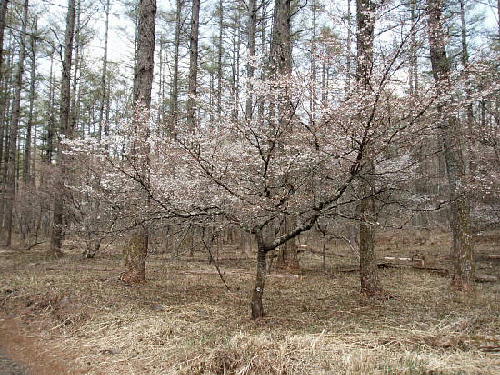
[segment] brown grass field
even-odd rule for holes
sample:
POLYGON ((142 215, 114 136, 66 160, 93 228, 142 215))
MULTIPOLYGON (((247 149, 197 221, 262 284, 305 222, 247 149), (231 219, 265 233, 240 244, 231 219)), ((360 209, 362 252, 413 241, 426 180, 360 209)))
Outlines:
MULTIPOLYGON (((498 282, 480 283, 472 295, 450 291, 448 277, 425 270, 409 268, 388 268, 379 270, 387 297, 375 300, 364 299, 359 293, 357 272, 342 272, 347 265, 356 263, 353 254, 340 246, 328 248, 327 268, 323 271, 321 255, 307 250, 301 254, 302 272, 294 274, 273 270, 268 277, 264 299, 267 317, 253 322, 249 317, 249 298, 253 283, 254 261, 232 247, 220 255, 219 264, 231 291, 226 290, 213 265, 209 265, 203 252, 173 260, 170 254, 153 254, 148 259, 148 283, 140 286, 128 286, 119 281, 121 262, 119 246, 104 249, 94 260, 82 259, 79 246, 68 249, 64 258, 56 261, 45 261, 43 246, 28 251, 0 249, 0 350, 17 361, 31 367, 33 375, 86 374, 120 375, 145 374, 402 374, 500 374, 500 286, 498 282)), ((437 232, 418 242, 415 233, 407 233, 398 240, 391 235, 378 236, 379 256, 394 255, 408 256, 416 249, 435 265, 447 266, 448 236, 437 232)), ((482 259, 485 254, 499 254, 500 233, 492 233, 479 239, 477 245, 480 272, 498 276, 500 263, 482 259)))

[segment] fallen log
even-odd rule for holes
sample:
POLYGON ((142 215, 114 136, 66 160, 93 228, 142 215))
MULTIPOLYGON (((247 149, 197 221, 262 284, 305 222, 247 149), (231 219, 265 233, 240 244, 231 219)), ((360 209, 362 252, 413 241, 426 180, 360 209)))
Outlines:
POLYGON ((498 277, 493 275, 479 274, 477 274, 475 278, 475 281, 479 283, 483 283, 494 282, 498 281, 498 277))
POLYGON ((500 346, 498 345, 483 345, 485 346, 480 346, 479 349, 484 352, 494 353, 499 352, 500 352, 500 346))
MULTIPOLYGON (((401 264, 386 262, 378 262, 377 265, 378 268, 403 268, 421 270, 425 271, 440 274, 438 275, 446 276, 450 274, 450 270, 443 268, 423 266, 408 264, 401 264)), ((475 276, 475 282, 482 283, 497 282, 499 277, 492 275, 479 274, 475 276)), ((353 266, 349 267, 343 268, 336 270, 344 273, 355 272, 359 272, 359 266, 353 266)))

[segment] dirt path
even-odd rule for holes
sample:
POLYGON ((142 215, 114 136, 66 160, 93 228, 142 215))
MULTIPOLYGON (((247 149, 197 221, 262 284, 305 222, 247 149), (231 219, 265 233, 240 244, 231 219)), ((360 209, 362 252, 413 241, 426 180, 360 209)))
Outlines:
POLYGON ((19 365, 5 356, 0 352, 0 374, 3 375, 28 375, 23 366, 19 365))
POLYGON ((48 346, 43 346, 34 338, 25 336, 22 331, 18 319, 5 317, 0 314, 0 375, 27 375, 31 374, 42 375, 71 375, 79 373, 66 368, 64 361, 64 353, 50 352, 51 355, 48 354, 48 346))

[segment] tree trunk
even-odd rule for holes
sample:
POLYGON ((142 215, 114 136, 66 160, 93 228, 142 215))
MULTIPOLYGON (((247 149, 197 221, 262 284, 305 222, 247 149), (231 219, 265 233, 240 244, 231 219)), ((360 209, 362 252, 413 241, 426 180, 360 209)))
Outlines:
POLYGON ((26 135, 23 165, 23 178, 26 185, 30 184, 32 180, 31 175, 31 147, 32 133, 34 110, 34 104, 36 97, 36 42, 37 22, 35 19, 33 31, 33 34, 30 39, 30 46, 32 57, 31 61, 29 105, 29 113, 26 128, 26 135))
POLYGON ((223 44, 224 30, 224 4, 223 0, 219 0, 219 20, 218 25, 219 29, 218 40, 217 66, 217 109, 218 119, 219 121, 222 111, 222 92, 223 72, 223 60, 224 48, 223 44))
MULTIPOLYGON (((138 155, 146 158, 137 158, 140 165, 135 166, 138 170, 138 177, 144 186, 149 187, 149 169, 148 160, 149 148, 148 144, 149 130, 147 122, 141 114, 144 110, 149 115, 151 100, 151 95, 154 72, 155 30, 156 0, 140 0, 137 39, 136 62, 134 82, 135 126, 136 132, 134 142, 133 158, 138 155)), ((121 280, 128 283, 139 283, 145 281, 145 265, 148 249, 148 230, 147 225, 139 221, 135 223, 136 227, 130 237, 128 245, 124 248, 125 270, 121 280)), ((148 196, 141 185, 138 195, 138 199, 148 205, 148 196)))
POLYGON ((361 218, 360 216, 359 232, 360 274, 361 292, 368 296, 373 296, 379 294, 382 289, 378 277, 375 247, 375 236, 376 214, 375 200, 372 195, 375 193, 374 182, 375 165, 370 160, 367 164, 366 173, 364 176, 363 189, 362 193, 363 197, 360 206, 361 218))
MULTIPOLYGON (((65 43, 61 84, 60 126, 60 133, 70 139, 73 135, 73 131, 70 120, 71 112, 71 73, 72 55, 75 27, 76 13, 75 0, 68 0, 68 9, 66 21, 65 43)), ((50 241, 50 247, 47 255, 52 258, 62 256, 62 244, 64 233, 63 229, 64 201, 61 197, 55 197, 52 229, 50 241)), ((64 164, 64 155, 60 147, 58 147, 58 158, 60 173, 57 179, 55 188, 58 193, 64 192, 65 188, 65 182, 67 171, 64 164)))
POLYGON ((410 61, 409 78, 410 94, 413 95, 417 94, 418 90, 418 56, 417 51, 418 47, 417 40, 417 33, 415 28, 418 21, 417 8, 417 0, 411 0, 410 4, 411 22, 410 27, 414 30, 411 34, 410 41, 410 61))
POLYGON ((314 123, 316 117, 316 113, 317 81, 316 83, 317 77, 316 54, 317 24, 317 15, 318 5, 316 1, 317 0, 313 0, 311 4, 312 18, 312 28, 311 51, 310 58, 311 80, 312 84, 310 90, 311 90, 310 97, 310 117, 314 123))
MULTIPOLYGON (((277 267, 290 270, 291 271, 296 271, 300 269, 300 265, 298 257, 298 250, 295 237, 288 241, 279 247, 278 255, 277 260, 277 267)), ((284 221, 282 233, 288 233, 292 231, 295 227, 296 221, 296 217, 287 217, 284 221)))
MULTIPOLYGON (((292 70, 292 54, 291 31, 291 0, 275 0, 274 22, 271 49, 270 53, 271 57, 271 68, 272 75, 277 75, 282 78, 291 74, 292 70)), ((278 261, 278 265, 283 268, 296 269, 300 269, 297 253, 297 248, 294 238, 280 247, 278 261)), ((283 128, 287 127, 292 114, 288 113, 290 107, 290 98, 281 98, 278 110, 281 123, 279 127, 283 128)), ((283 228, 281 228, 281 233, 287 233, 291 228, 295 227, 296 221, 296 216, 285 217, 283 228)), ((274 110, 273 102, 270 106, 270 112, 274 110)), ((270 114, 270 118, 274 117, 270 114)))
MULTIPOLYGON (((266 1, 262 1, 260 5, 261 8, 259 24, 260 24, 260 37, 261 49, 260 53, 264 56, 266 56, 267 50, 266 46, 267 44, 266 40, 267 40, 266 36, 267 20, 268 16, 267 15, 266 1)), ((259 121, 263 121, 265 113, 265 95, 259 95, 256 105, 258 108, 258 117, 259 121)), ((266 79, 266 75, 267 73, 265 69, 261 69, 260 80, 263 81, 266 79)))
POLYGON ((245 114, 247 119, 250 120, 253 115, 253 86, 252 81, 255 73, 254 60, 256 52, 256 31, 257 13, 256 0, 250 0, 248 6, 248 17, 247 36, 248 40, 247 45, 248 51, 247 76, 247 95, 245 109, 245 114))
POLYGON ((283 75, 290 74, 292 66, 292 56, 291 33, 291 0, 275 0, 274 20, 273 33, 270 55, 271 55, 271 71, 283 75))
POLYGON ((14 82, 15 86, 15 92, 12 113, 12 119, 9 134, 9 146, 7 168, 7 172, 5 184, 5 246, 10 247, 12 243, 13 219, 13 214, 15 198, 16 182, 17 139, 18 135, 21 105, 21 94, 23 87, 24 64, 26 48, 25 44, 28 19, 28 0, 25 0, 24 4, 23 23, 20 35, 19 62, 14 82))
MULTIPOLYGON (((464 190, 465 178, 465 168, 462 150, 462 130, 459 122, 454 113, 447 110, 445 102, 438 105, 438 111, 440 115, 439 134, 444 147, 444 152, 447 176, 449 187, 450 213, 450 227, 453 239, 452 250, 454 269, 454 274, 452 284, 455 288, 462 290, 472 290, 475 270, 474 253, 472 238, 470 211, 470 202, 464 190)), ((450 76, 450 63, 447 57, 445 48, 446 44, 445 31, 442 21, 443 17, 443 0, 427 0, 427 10, 429 18, 429 44, 432 69, 438 93, 443 96, 447 94, 451 85, 450 76)))
POLYGON ((199 48, 198 50, 199 30, 200 4, 200 0, 192 0, 191 30, 190 39, 190 63, 188 81, 187 117, 187 126, 190 131, 195 131, 196 127, 196 102, 197 86, 198 64, 199 48))
POLYGON ((255 237, 257 244, 257 258, 256 273, 255 286, 253 290, 251 304, 251 313, 252 319, 256 319, 264 317, 264 310, 262 300, 265 284, 266 272, 267 252, 263 242, 262 233, 255 233, 255 237))
POLYGON ((0 116, 1 114, 0 122, 1 120, 0 127, 1 125, 0 134, 0 169, 2 164, 4 155, 4 138, 6 138, 6 123, 5 119, 6 107, 6 99, 7 87, 4 75, 3 58, 4 53, 3 51, 4 39, 5 23, 5 19, 8 7, 9 0, 1 0, 0 11, 0 84, 2 88, 2 91, 0 95, 0 116))
POLYGON ((471 83, 469 77, 469 57, 467 41, 466 19, 465 0, 460 0, 461 30, 461 43, 462 47, 461 56, 462 63, 464 70, 465 86, 466 112, 466 128, 468 136, 466 138, 467 155, 466 166, 466 170, 469 174, 473 174, 475 169, 475 160, 472 148, 473 138, 474 116, 472 97, 471 83))
POLYGON ((3 55, 4 33, 6 24, 5 22, 8 6, 8 4, 9 0, 1 0, 2 2, 0 6, 0 81, 3 80, 3 55))
POLYGON ((50 165, 53 159, 54 149, 55 118, 54 116, 55 110, 55 102, 54 63, 54 59, 55 49, 53 49, 50 56, 49 83, 49 93, 47 109, 48 113, 47 112, 48 121, 46 138, 47 136, 46 153, 46 162, 50 165))
MULTIPOLYGON (((375 166, 370 154, 369 145, 369 140, 365 139, 363 141, 365 149, 363 154, 364 164, 364 171, 360 189, 362 194, 359 206, 360 224, 359 223, 360 255, 360 276, 361 292, 370 296, 377 294, 381 291, 381 288, 377 273, 374 239, 375 235, 376 209, 375 199, 373 195, 375 191, 374 186, 375 166)), ((356 79, 359 91, 364 95, 372 95, 370 84, 372 69, 374 60, 373 51, 375 20, 375 4, 370 0, 357 0, 356 18, 357 24, 357 60, 356 79)), ((368 128, 372 125, 369 123, 364 124, 368 128)))
MULTIPOLYGON (((75 51, 73 62, 74 72, 73 76, 72 89, 73 95, 70 94, 71 98, 70 111, 70 122, 69 127, 70 129, 78 131, 78 126, 80 109, 81 87, 79 83, 81 78, 81 56, 83 53, 83 48, 81 34, 81 0, 77 0, 75 12, 76 12, 74 43, 75 45, 74 49, 75 51)), ((85 137, 85 132, 83 128, 82 131, 83 137, 85 137)), ((95 124, 94 118, 92 122, 95 124)))
POLYGON ((110 4, 110 0, 106 0, 105 15, 105 22, 104 45, 104 50, 102 71, 101 78, 101 94, 99 112, 99 127, 98 136, 100 141, 102 134, 104 128, 105 134, 107 135, 106 127, 108 127, 107 120, 105 124, 105 109, 107 105, 107 99, 109 94, 107 91, 107 74, 108 44, 109 24, 110 4))
POLYGON ((148 243, 148 233, 147 228, 141 226, 132 234, 124 251, 124 260, 126 272, 120 277, 125 283, 132 284, 145 282, 145 264, 147 255, 148 243))
POLYGON ((159 44, 159 50, 158 54, 159 60, 159 72, 158 97, 157 122, 159 124, 164 121, 164 106, 165 102, 164 93, 164 65, 165 65, 163 57, 164 55, 164 49, 165 41, 162 39, 160 39, 159 44))
POLYGON ((347 25, 346 58, 346 94, 350 93, 351 85, 351 76, 352 54, 351 46, 352 42, 352 19, 351 4, 351 0, 347 0, 347 25))
POLYGON ((181 33, 181 16, 183 1, 179 0, 176 0, 175 26, 174 45, 174 56, 172 80, 171 97, 171 111, 172 123, 170 131, 174 133, 177 126, 178 116, 178 107, 179 65, 180 31, 181 33))
POLYGON ((241 17, 241 11, 239 7, 234 7, 233 13, 231 17, 233 22, 236 26, 236 28, 233 32, 233 38, 232 65, 231 63, 232 71, 232 93, 233 97, 232 101, 233 103, 232 114, 232 118, 236 121, 239 115, 239 111, 240 77, 240 57, 241 35, 241 27, 239 27, 239 21, 241 17))

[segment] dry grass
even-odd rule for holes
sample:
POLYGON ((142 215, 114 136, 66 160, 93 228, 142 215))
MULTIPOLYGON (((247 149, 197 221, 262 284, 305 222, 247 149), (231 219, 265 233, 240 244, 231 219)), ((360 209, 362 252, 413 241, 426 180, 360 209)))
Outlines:
POLYGON ((268 279, 265 296, 266 318, 255 322, 249 319, 249 295, 253 281, 253 261, 243 259, 220 262, 231 291, 225 289, 214 269, 201 258, 172 261, 163 254, 149 257, 147 285, 130 287, 119 282, 120 257, 113 252, 104 253, 94 260, 83 260, 76 251, 57 261, 45 261, 40 250, 27 252, 0 252, 0 309, 22 320, 26 331, 51 353, 65 353, 74 359, 67 367, 89 374, 413 374, 496 374, 500 372, 500 355, 485 351, 490 345, 500 345, 499 283, 478 285, 476 293, 471 297, 449 291, 447 278, 416 270, 382 270, 381 274, 385 288, 392 297, 374 302, 359 296, 357 274, 322 272, 318 256, 304 255, 305 270, 302 275, 272 274, 268 279))

